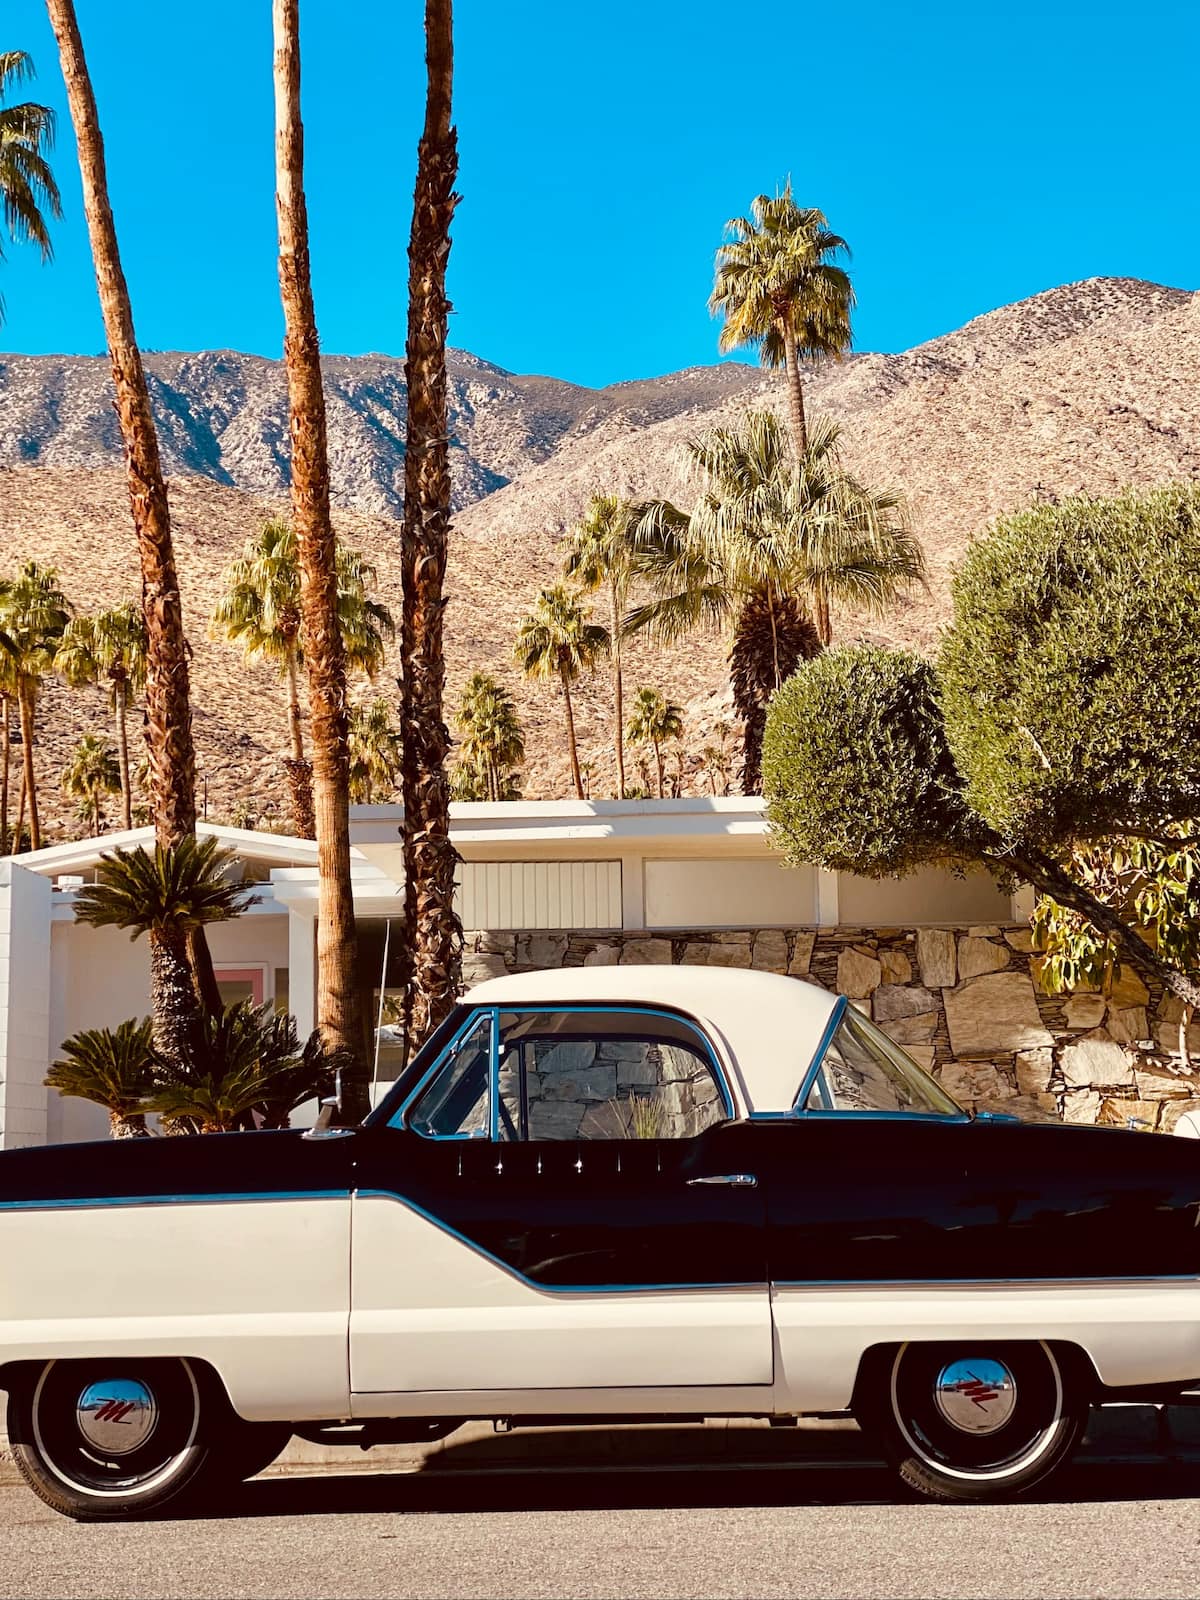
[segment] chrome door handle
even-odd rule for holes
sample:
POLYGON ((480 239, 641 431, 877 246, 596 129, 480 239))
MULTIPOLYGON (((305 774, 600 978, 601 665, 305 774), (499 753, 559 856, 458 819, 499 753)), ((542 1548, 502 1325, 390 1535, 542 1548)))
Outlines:
POLYGON ((745 1173, 726 1174, 698 1177, 687 1180, 688 1186, 707 1185, 719 1185, 749 1188, 757 1185, 756 1175, 745 1173))

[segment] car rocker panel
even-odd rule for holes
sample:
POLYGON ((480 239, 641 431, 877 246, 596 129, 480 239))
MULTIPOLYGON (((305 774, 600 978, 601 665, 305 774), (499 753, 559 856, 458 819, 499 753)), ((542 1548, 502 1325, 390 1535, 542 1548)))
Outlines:
POLYGON ((1085 1403, 1104 1386, 1147 1393, 1200 1380, 1200 1164, 1187 1141, 966 1116, 901 1052, 835 996, 793 979, 704 969, 618 968, 539 973, 488 982, 466 996, 363 1127, 327 1139, 290 1133, 146 1140, 0 1155, 0 1365, 27 1475, 38 1493, 80 1516, 147 1505, 189 1476, 210 1374, 235 1421, 297 1425, 367 1419, 529 1415, 786 1414, 854 1409, 917 1488, 966 1496, 1028 1487, 1070 1451, 1085 1403), (157 1463, 155 1439, 178 1447, 157 1463))

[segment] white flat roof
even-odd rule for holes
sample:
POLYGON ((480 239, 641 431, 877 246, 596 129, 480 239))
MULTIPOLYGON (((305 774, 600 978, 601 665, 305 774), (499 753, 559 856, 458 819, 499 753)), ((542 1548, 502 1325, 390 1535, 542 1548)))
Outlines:
POLYGON ((504 1006, 562 1006, 568 1003, 663 1005, 684 1012, 702 1024, 721 1049, 742 1113, 790 1111, 804 1076, 823 1038, 839 997, 807 981, 763 972, 696 966, 620 965, 545 970, 487 980, 466 993, 462 1003, 504 1006))

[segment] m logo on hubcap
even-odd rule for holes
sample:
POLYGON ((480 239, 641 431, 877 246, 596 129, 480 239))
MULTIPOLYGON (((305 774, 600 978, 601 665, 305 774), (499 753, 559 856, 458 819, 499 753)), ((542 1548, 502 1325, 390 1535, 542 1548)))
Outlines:
POLYGON ((81 1435, 91 1449, 106 1456, 125 1455, 137 1449, 148 1440, 158 1422, 158 1407, 153 1393, 147 1384, 135 1379, 116 1379, 89 1384, 81 1393, 76 1404, 76 1423, 81 1435))
POLYGON ((997 1431, 1007 1423, 1015 1408, 1017 1391, 1012 1373, 1003 1362, 989 1357, 978 1360, 957 1360, 943 1367, 935 1382, 934 1397, 939 1412, 944 1420, 959 1431, 975 1434, 987 1434, 997 1431))

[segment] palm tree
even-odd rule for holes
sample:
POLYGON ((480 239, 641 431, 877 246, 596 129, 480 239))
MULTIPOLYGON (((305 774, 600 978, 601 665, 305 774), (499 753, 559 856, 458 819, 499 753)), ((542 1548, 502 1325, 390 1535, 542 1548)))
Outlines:
MULTIPOLYGON (((19 847, 11 844, 9 837, 9 811, 11 764, 11 711, 17 695, 16 645, 0 626, 0 853, 16 853, 19 847)), ((6 585, 0 580, 0 611, 6 585)))
POLYGON ((315 1034, 301 1051, 293 1017, 274 1011, 270 1003, 257 1007, 245 1000, 205 1018, 184 1051, 180 1065, 159 1071, 159 1081, 145 1105, 176 1126, 195 1127, 201 1133, 237 1131, 257 1126, 286 1127, 291 1110, 324 1091, 332 1073, 315 1034))
POLYGON ((452 123, 453 25, 451 0, 425 0, 426 106, 418 153, 409 250, 409 293, 405 372, 408 407, 401 553, 404 580, 400 675, 405 916, 412 967, 405 1002, 405 1038, 414 1046, 449 1013, 456 999, 461 969, 462 929, 453 903, 458 856, 449 833, 448 731, 444 715, 444 592, 451 505, 446 360, 447 324, 446 268, 451 246, 450 226, 456 204, 457 136, 452 123))
POLYGON ((56 37, 79 154, 84 205, 116 395, 116 408, 125 450, 129 497, 141 568, 141 603, 147 629, 145 729, 151 764, 153 814, 158 842, 166 847, 195 832, 195 763, 189 694, 189 654, 173 548, 167 493, 159 456, 157 436, 109 199, 103 142, 73 0, 47 0, 47 9, 56 37))
POLYGON ((460 735, 460 761, 455 773, 454 786, 455 798, 498 802, 520 798, 520 768, 525 756, 524 735, 512 695, 489 674, 477 670, 466 683, 455 722, 460 735))
POLYGON ((64 1096, 78 1097, 102 1105, 109 1113, 111 1134, 115 1138, 148 1137, 145 1119, 146 1102, 154 1087, 154 1057, 151 1020, 125 1020, 114 1030, 103 1028, 84 1030, 63 1041, 61 1057, 50 1067, 44 1082, 64 1096))
POLYGON ((284 356, 289 396, 292 520, 301 567, 300 634, 308 676, 313 756, 314 819, 318 853, 317 982, 316 1008, 318 1028, 327 1051, 343 1053, 355 1063, 345 1082, 347 1116, 358 1122, 369 1109, 364 1036, 360 1014, 349 832, 349 772, 346 647, 338 619, 336 541, 332 525, 326 417, 312 286, 304 176, 304 139, 300 108, 299 0, 273 0, 278 268, 285 327, 284 356))
POLYGON ((656 769, 658 798, 665 798, 665 779, 662 747, 665 742, 682 738, 683 729, 683 711, 681 707, 669 701, 657 690, 642 686, 636 692, 626 730, 627 737, 633 743, 648 743, 652 746, 656 769))
POLYGON ((28 561, 13 580, 0 581, 0 628, 5 636, 5 679, 15 694, 21 730, 23 772, 22 793, 14 836, 20 836, 24 805, 28 806, 32 849, 41 848, 41 832, 34 755, 38 695, 43 679, 52 669, 56 651, 70 618, 71 606, 58 586, 56 569, 28 561))
POLYGON ((394 789, 400 766, 400 738, 391 721, 391 707, 385 698, 377 698, 368 705, 352 705, 349 714, 350 789, 352 803, 371 805, 379 792, 389 793, 394 789))
POLYGON ((621 645, 629 592, 635 569, 635 508, 615 495, 594 495, 583 518, 572 533, 564 566, 565 576, 588 593, 606 587, 609 597, 611 654, 614 697, 614 737, 618 798, 625 798, 623 671, 621 645))
POLYGON ((104 824, 104 800, 106 795, 122 792, 122 775, 116 754, 107 740, 94 734, 85 734, 75 747, 71 759, 60 775, 63 793, 78 801, 78 814, 90 827, 94 834, 102 831, 104 824))
MULTIPOLYGON (((28 102, 0 107, 0 200, 6 232, 12 241, 33 243, 46 263, 53 257, 47 217, 61 217, 60 195, 46 155, 54 143, 55 119, 52 109, 39 104, 28 102)), ((33 62, 24 51, 0 51, 0 100, 9 89, 34 76, 33 62)), ((0 296, 0 324, 3 320, 3 300, 0 296)), ((0 262, 5 258, 0 245, 0 262)))
POLYGON ((717 250, 717 270, 709 309, 725 318, 718 344, 723 352, 756 345, 763 367, 785 370, 793 446, 798 461, 807 454, 809 444, 799 363, 830 357, 838 360, 851 344, 850 314, 855 299, 848 275, 833 259, 849 250, 844 240, 828 230, 826 217, 818 210, 795 205, 789 180, 781 195, 755 197, 750 216, 731 219, 726 225, 727 242, 717 250))
MULTIPOLYGON (((284 762, 290 786, 294 828, 299 837, 314 836, 311 768, 305 757, 300 690, 304 660, 300 637, 301 609, 301 577, 296 538, 286 520, 268 519, 258 536, 247 541, 240 556, 225 570, 222 596, 211 618, 210 633, 241 645, 247 660, 275 660, 286 679, 290 757, 284 762)), ((347 668, 361 670, 372 679, 383 664, 386 641, 394 637, 395 626, 388 607, 370 598, 369 589, 377 580, 376 569, 358 552, 338 544, 335 551, 336 602, 347 668)))
POLYGON ((156 844, 152 853, 144 848, 118 849, 100 859, 94 884, 84 886, 75 896, 76 921, 95 927, 109 926, 130 930, 132 940, 147 934, 150 946, 151 996, 155 1049, 171 1069, 180 1068, 205 1012, 219 1015, 223 1010, 219 998, 198 992, 193 937, 208 924, 234 918, 255 901, 251 892, 224 873, 233 853, 221 849, 215 836, 187 835, 172 847, 156 844))
POLYGON ((768 699, 802 661, 816 654, 832 637, 830 602, 834 598, 878 614, 924 576, 924 562, 897 496, 867 488, 840 467, 838 427, 818 418, 799 466, 792 460, 784 430, 772 412, 749 412, 741 429, 715 428, 687 445, 688 458, 703 489, 690 515, 663 501, 639 508, 637 567, 659 596, 636 610, 627 621, 631 632, 645 628, 668 643, 702 626, 731 627, 731 681, 736 709, 743 720, 744 789, 757 793, 761 744, 768 699))
POLYGON ((127 603, 95 614, 75 618, 68 624, 56 652, 54 666, 73 687, 107 680, 115 722, 124 829, 132 829, 132 789, 127 731, 127 715, 131 699, 144 687, 146 674, 147 638, 144 615, 137 603, 127 603))
POLYGON ((733 773, 733 759, 730 747, 732 731, 731 725, 725 721, 719 721, 713 728, 714 743, 704 746, 702 753, 703 761, 713 795, 728 796, 730 783, 733 773), (720 779, 720 789, 716 786, 720 779))
POLYGON ((576 797, 582 799, 584 794, 578 756, 571 692, 571 686, 582 672, 591 670, 610 647, 610 636, 604 628, 587 620, 590 615, 564 586, 560 584, 541 591, 531 612, 520 624, 514 653, 527 677, 534 679, 558 679, 563 692, 569 751, 576 797))

